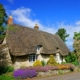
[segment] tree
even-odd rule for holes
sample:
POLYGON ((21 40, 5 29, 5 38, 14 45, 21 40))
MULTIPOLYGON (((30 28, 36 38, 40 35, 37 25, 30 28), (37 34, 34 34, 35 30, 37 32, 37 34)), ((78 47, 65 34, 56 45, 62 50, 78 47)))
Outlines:
POLYGON ((6 12, 2 4, 0 4, 0 28, 4 23, 8 22, 6 20, 7 16, 6 12))
POLYGON ((56 35, 59 35, 61 39, 65 42, 67 37, 70 35, 68 34, 67 34, 65 29, 63 28, 62 28, 58 29, 58 31, 56 33, 56 35))
POLYGON ((74 32, 74 36, 73 39, 78 40, 80 40, 80 32, 74 32))
POLYGON ((2 4, 0 4, 0 42, 1 44, 4 38, 4 33, 5 29, 3 25, 6 24, 7 24, 7 15, 5 10, 2 4))
POLYGON ((74 32, 74 38, 73 36, 74 41, 73 46, 75 51, 77 55, 78 61, 80 64, 80 32, 74 32))

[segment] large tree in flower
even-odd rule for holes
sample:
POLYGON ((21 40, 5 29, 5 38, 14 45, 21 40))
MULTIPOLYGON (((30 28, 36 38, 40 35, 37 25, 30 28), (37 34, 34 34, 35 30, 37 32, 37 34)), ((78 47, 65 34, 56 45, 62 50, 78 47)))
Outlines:
POLYGON ((59 35, 61 39, 65 42, 67 37, 69 37, 69 34, 67 34, 65 29, 63 28, 62 28, 58 29, 58 31, 56 33, 56 35, 59 35))
POLYGON ((0 4, 0 43, 1 43, 4 37, 4 35, 3 35, 5 28, 4 30, 4 25, 6 25, 7 21, 7 15, 5 10, 2 4, 0 4))
POLYGON ((75 51, 77 55, 78 61, 80 64, 80 32, 74 32, 74 38, 73 36, 74 41, 73 46, 75 51))

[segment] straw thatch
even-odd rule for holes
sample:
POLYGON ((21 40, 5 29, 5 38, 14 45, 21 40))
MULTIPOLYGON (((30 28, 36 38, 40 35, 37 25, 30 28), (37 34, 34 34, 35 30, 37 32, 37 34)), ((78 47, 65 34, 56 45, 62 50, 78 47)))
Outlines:
POLYGON ((14 25, 8 26, 7 35, 6 33, 7 44, 9 48, 10 53, 15 56, 20 56, 29 54, 36 53, 36 48, 39 44, 40 45, 43 47, 43 52, 42 50, 41 54, 56 54, 57 51, 60 51, 61 55, 66 56, 64 55, 68 55, 69 50, 68 49, 64 43, 60 38, 59 36, 55 35, 45 32, 38 30, 33 29, 26 27, 21 26, 16 24, 12 24, 14 25))
POLYGON ((2 50, 2 49, 7 47, 7 45, 5 44, 0 44, 0 50, 2 50))

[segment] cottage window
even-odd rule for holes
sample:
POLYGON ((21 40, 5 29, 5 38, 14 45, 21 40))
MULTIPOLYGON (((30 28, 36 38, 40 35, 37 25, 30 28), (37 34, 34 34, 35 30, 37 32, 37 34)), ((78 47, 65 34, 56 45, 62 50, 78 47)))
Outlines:
POLYGON ((36 54, 32 54, 30 55, 29 56, 29 62, 33 62, 36 61, 37 57, 36 54))

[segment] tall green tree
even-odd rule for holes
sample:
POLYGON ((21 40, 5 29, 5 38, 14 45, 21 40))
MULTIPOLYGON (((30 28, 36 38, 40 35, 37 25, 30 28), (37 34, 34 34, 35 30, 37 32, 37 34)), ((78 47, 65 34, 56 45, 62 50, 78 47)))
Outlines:
POLYGON ((5 10, 2 4, 0 4, 0 28, 5 22, 6 24, 6 21, 7 15, 5 10))
POLYGON ((56 35, 59 35, 61 39, 65 42, 67 37, 69 37, 69 34, 67 34, 65 29, 63 28, 62 28, 58 29, 58 31, 56 33, 56 35))
POLYGON ((1 44, 3 40, 5 35, 4 34, 5 29, 4 25, 8 24, 7 23, 7 15, 5 10, 2 4, 0 4, 0 42, 1 44))
POLYGON ((78 40, 80 40, 80 32, 74 32, 74 36, 73 39, 78 40))

